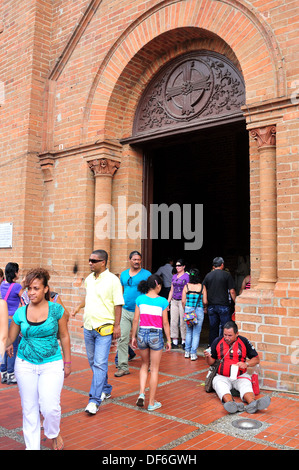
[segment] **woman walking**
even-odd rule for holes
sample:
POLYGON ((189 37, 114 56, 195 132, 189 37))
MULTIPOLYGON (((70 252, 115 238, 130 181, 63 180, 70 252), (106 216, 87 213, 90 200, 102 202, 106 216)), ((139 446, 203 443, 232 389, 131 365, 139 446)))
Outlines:
MULTIPOLYGON (((1 298, 7 302, 8 314, 8 326, 10 326, 13 316, 20 304, 23 290, 22 285, 17 282, 19 275, 19 265, 14 262, 8 262, 5 268, 5 279, 1 284, 0 290, 1 292, 1 298)), ((10 358, 6 352, 1 365, 1 383, 11 384, 15 384, 16 382, 14 371, 15 362, 19 341, 18 336, 13 343, 13 354, 10 358)))
POLYGON ((185 358, 191 357, 191 360, 197 360, 197 349, 199 344, 201 331, 204 318, 203 300, 203 295, 206 288, 200 282, 199 271, 196 269, 190 269, 190 278, 189 283, 186 284, 183 290, 182 297, 182 304, 186 314, 195 311, 196 322, 187 326, 186 333, 185 354, 185 358))
POLYGON ((2 299, 0 299, 0 362, 1 364, 4 357, 8 335, 8 310, 6 301, 2 299))
POLYGON ((168 297, 168 301, 170 304, 170 325, 172 344, 172 348, 178 348, 178 340, 181 334, 181 338, 182 348, 185 349, 186 327, 185 323, 183 319, 184 315, 184 310, 182 304, 182 294, 184 287, 189 281, 189 274, 185 272, 185 264, 183 260, 178 259, 175 266, 177 273, 173 275, 171 287, 170 292, 168 297))
POLYGON ((67 321, 63 308, 60 304, 51 302, 47 300, 49 289, 48 285, 49 275, 47 271, 41 268, 37 268, 28 272, 25 279, 25 285, 28 289, 29 304, 18 309, 13 318, 9 331, 8 346, 16 339, 21 331, 22 337, 18 350, 15 366, 15 373, 20 394, 23 412, 23 432, 26 446, 26 450, 40 450, 40 411, 44 418, 43 426, 45 435, 52 440, 52 446, 54 450, 62 450, 64 445, 60 432, 60 421, 61 417, 60 396, 64 380, 71 372, 71 362, 70 339, 67 327, 67 321), (57 332, 59 335, 65 362, 63 362, 61 351, 57 339, 57 332))
POLYGON ((161 403, 156 401, 155 398, 158 382, 159 367, 164 345, 163 328, 167 339, 166 350, 170 350, 171 346, 170 331, 167 312, 168 302, 165 298, 159 296, 163 283, 159 275, 153 274, 145 281, 141 281, 138 286, 138 290, 143 294, 136 298, 136 305, 132 331, 132 346, 139 349, 142 361, 140 372, 140 393, 136 405, 142 407, 145 401, 145 391, 148 375, 150 365, 150 385, 148 411, 153 411, 161 407, 161 403))

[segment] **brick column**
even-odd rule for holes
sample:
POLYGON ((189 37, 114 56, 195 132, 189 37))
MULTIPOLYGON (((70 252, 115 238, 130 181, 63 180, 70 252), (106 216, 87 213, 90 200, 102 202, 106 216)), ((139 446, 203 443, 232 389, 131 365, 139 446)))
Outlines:
POLYGON ((104 249, 108 253, 110 259, 111 237, 114 226, 114 222, 112 210, 112 178, 120 165, 119 161, 106 158, 99 158, 99 159, 88 160, 88 165, 93 172, 95 177, 95 196, 94 219, 94 249, 104 249))
POLYGON ((277 280, 277 205, 276 182, 276 126, 269 126, 255 129, 250 131, 251 136, 257 141, 260 161, 260 251, 261 255, 260 260, 260 275, 257 288, 264 289, 273 289, 277 280))

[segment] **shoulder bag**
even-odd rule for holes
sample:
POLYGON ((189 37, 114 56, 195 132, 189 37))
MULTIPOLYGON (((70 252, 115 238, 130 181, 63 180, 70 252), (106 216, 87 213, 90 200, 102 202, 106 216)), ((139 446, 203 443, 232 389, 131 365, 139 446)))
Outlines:
POLYGON ((228 350, 225 355, 220 361, 220 359, 216 359, 214 363, 210 366, 205 380, 205 390, 207 393, 211 393, 213 391, 212 382, 217 373, 218 369, 220 365, 224 360, 224 359, 228 353, 231 347, 229 347, 228 350))
POLYGON ((12 290, 13 284, 14 283, 11 283, 4 298, 4 299, 6 302, 8 298, 11 290, 12 290))

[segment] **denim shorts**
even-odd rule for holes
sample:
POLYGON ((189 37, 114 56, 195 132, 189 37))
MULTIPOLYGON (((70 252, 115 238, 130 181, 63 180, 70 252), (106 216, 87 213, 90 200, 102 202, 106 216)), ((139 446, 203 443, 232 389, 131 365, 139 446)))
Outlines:
POLYGON ((144 328, 140 327, 138 333, 137 338, 138 348, 142 350, 145 349, 159 350, 163 349, 164 345, 163 333, 161 329, 151 328, 144 328))

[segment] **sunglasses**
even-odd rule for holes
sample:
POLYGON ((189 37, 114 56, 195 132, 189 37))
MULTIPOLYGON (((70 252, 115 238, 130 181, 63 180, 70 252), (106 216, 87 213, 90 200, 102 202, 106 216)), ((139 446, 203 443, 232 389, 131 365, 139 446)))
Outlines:
POLYGON ((95 263, 96 263, 104 261, 104 260, 90 259, 89 258, 89 262, 94 264, 95 263))
POLYGON ((176 267, 181 267, 183 265, 179 264, 176 264, 176 267))

